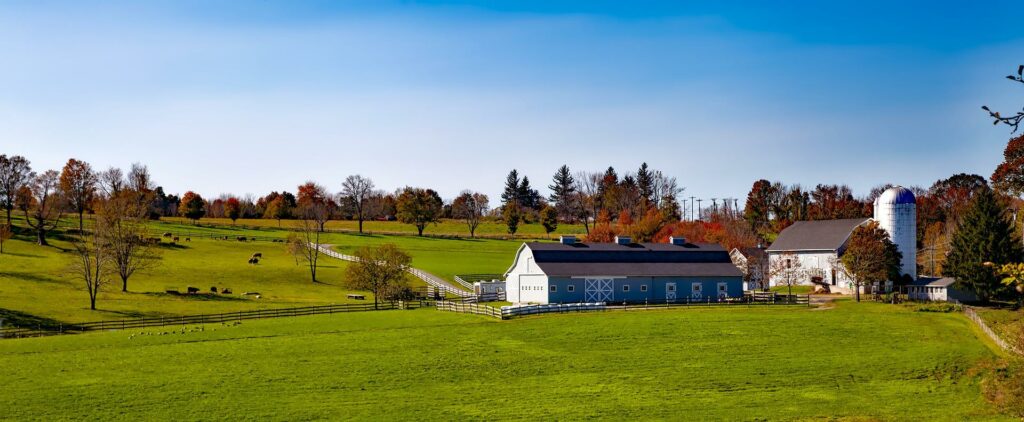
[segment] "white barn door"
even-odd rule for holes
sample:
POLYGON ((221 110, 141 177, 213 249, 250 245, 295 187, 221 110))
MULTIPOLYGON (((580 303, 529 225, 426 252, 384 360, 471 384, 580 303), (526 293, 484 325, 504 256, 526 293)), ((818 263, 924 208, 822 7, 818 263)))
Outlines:
POLYGON ((665 288, 666 288, 665 292, 665 296, 666 302, 675 302, 676 298, 676 282, 667 282, 665 288))
POLYGON ((613 285, 613 279, 589 279, 585 279, 585 302, 609 302, 613 300, 613 294, 614 290, 613 285))

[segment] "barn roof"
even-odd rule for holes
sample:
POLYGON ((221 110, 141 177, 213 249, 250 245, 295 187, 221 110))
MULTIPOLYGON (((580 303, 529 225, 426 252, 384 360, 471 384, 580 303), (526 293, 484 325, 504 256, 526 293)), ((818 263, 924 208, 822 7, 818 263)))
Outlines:
POLYGON ((679 245, 667 243, 635 243, 623 245, 614 243, 579 243, 571 244, 532 242, 524 245, 531 250, 535 262, 547 275, 552 276, 704 276, 741 277, 741 273, 731 262, 728 252, 718 244, 690 243, 679 245))
POLYGON ((952 285, 956 282, 955 278, 949 277, 940 278, 938 277, 921 277, 914 281, 911 285, 916 286, 948 287, 952 285))
POLYGON ((845 243, 855 228, 871 219, 865 218, 857 218, 855 219, 821 220, 813 221, 798 221, 781 232, 776 240, 766 251, 775 252, 809 250, 839 250, 845 243))

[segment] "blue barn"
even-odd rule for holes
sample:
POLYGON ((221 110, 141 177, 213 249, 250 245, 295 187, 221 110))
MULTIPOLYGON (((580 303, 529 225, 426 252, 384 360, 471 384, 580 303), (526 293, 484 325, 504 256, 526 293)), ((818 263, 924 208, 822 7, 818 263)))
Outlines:
POLYGON ((514 303, 591 303, 595 302, 618 303, 655 303, 697 301, 714 301, 743 296, 742 272, 732 263, 727 251, 718 245, 689 243, 681 238, 670 238, 669 243, 632 243, 628 237, 617 237, 615 243, 580 243, 570 236, 563 236, 558 243, 531 242, 522 244, 512 265, 505 274, 507 300, 514 303))

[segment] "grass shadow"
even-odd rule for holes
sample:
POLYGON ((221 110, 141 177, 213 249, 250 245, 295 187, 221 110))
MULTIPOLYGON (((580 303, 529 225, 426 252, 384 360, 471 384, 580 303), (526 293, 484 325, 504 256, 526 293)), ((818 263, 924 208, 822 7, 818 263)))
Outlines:
POLYGON ((18 311, 0 308, 0 319, 4 319, 4 326, 11 325, 26 328, 57 329, 65 324, 61 321, 53 319, 30 314, 18 311))
POLYGON ((0 278, 10 278, 41 283, 62 284, 62 280, 35 273, 26 273, 4 272, 0 272, 0 278))

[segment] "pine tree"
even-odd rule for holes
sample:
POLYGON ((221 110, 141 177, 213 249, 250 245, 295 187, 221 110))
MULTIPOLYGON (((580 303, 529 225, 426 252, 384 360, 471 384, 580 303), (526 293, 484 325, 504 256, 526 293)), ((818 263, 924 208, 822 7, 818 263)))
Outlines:
POLYGON ((518 188, 518 199, 521 207, 536 210, 540 208, 540 199, 539 192, 533 189, 530 185, 528 177, 523 176, 518 188))
POLYGON ((646 200, 648 204, 655 203, 653 184, 653 177, 647 163, 645 161, 640 167, 636 175, 636 183, 642 200, 646 200))
POLYGON ((576 192, 575 181, 567 165, 563 165, 558 170, 553 177, 553 184, 548 186, 552 193, 549 198, 554 205, 558 215, 563 219, 567 220, 571 218, 573 214, 571 205, 573 196, 576 192))
POLYGON ((520 202, 519 194, 520 192, 520 181, 517 170, 513 169, 509 173, 506 179, 504 190, 501 196, 502 204, 506 206, 511 203, 518 206, 520 202))
POLYGON ((991 189, 985 186, 976 192, 963 217, 961 225, 953 238, 950 252, 943 270, 944 275, 955 277, 958 285, 970 288, 984 301, 994 298, 1004 288, 996 269, 1004 264, 1017 262, 1021 260, 1024 250, 1011 225, 1006 216, 1006 210, 999 202, 991 189))

